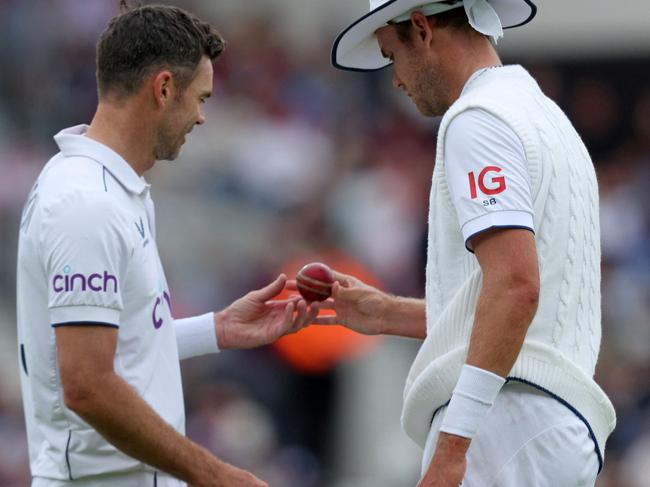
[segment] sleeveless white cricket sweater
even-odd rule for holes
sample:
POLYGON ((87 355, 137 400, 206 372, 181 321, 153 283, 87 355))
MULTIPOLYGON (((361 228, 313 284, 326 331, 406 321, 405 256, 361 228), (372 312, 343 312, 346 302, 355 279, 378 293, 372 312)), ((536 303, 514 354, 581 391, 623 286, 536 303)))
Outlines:
POLYGON ((405 385, 402 424, 408 435, 418 444, 424 445, 434 412, 449 401, 467 355, 468 345, 482 280, 481 269, 474 255, 467 251, 445 176, 444 148, 446 131, 451 121, 463 111, 475 108, 482 109, 504 121, 520 138, 527 156, 534 211, 535 237, 539 262, 541 286, 538 310, 531 324, 520 354, 508 377, 532 384, 549 392, 576 412, 586 422, 595 441, 601 465, 606 440, 616 424, 615 412, 609 399, 593 379, 601 338, 600 281, 600 240, 597 179, 591 159, 578 134, 560 108, 542 93, 534 79, 519 65, 487 70, 473 79, 444 116, 439 129, 436 159, 430 197, 426 294, 427 336, 412 366, 405 385))

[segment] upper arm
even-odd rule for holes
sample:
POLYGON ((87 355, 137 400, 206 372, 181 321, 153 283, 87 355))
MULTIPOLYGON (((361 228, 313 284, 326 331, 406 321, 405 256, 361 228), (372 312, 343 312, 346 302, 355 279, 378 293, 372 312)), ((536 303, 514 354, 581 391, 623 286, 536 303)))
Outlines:
POLYGON ((510 288, 519 287, 536 296, 539 291, 539 269, 534 236, 530 231, 522 229, 492 229, 476 236, 471 240, 474 251, 483 273, 484 285, 491 285, 495 283, 510 288))
POLYGON ((55 330, 58 364, 66 403, 72 408, 87 396, 94 386, 99 385, 101 376, 112 372, 122 309, 123 280, 129 255, 128 248, 121 216, 116 209, 116 203, 103 194, 83 193, 63 194, 60 199, 46 208, 40 237, 41 253, 48 286, 48 303, 49 323, 55 330))
POLYGON ((444 156, 446 177, 451 197, 455 207, 460 228, 468 250, 473 251, 472 243, 475 236, 494 228, 520 228, 534 232, 534 215, 527 159, 523 145, 514 131, 500 119, 490 113, 480 109, 469 109, 459 114, 451 121, 445 136, 445 152, 444 156))
POLYGON ((56 327, 55 332, 58 362, 61 380, 64 391, 66 405, 73 406, 87 399, 93 388, 101 385, 101 378, 113 373, 113 364, 117 343, 117 328, 104 326, 97 326, 86 324, 76 324, 78 325, 56 327))

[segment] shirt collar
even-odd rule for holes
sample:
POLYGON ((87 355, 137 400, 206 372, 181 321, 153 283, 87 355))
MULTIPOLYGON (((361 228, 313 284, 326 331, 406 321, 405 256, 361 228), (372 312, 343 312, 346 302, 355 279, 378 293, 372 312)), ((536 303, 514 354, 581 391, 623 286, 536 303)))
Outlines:
POLYGON ((129 191, 137 194, 141 194, 150 187, 144 178, 138 175, 132 167, 117 153, 107 146, 86 136, 85 135, 88 129, 87 125, 83 124, 63 130, 53 137, 64 157, 80 156, 89 158, 101 164, 107 170, 129 191))
POLYGON ((487 71, 492 68, 487 67, 485 68, 481 68, 474 72, 469 78, 466 82, 461 92, 461 96, 465 94, 468 90, 468 89, 473 82, 475 80, 487 72, 487 71))

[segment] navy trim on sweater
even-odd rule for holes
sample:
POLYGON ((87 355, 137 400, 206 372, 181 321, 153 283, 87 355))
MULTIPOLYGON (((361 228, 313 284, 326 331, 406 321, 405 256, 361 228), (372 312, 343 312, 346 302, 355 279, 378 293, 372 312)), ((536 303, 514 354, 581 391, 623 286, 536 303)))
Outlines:
POLYGON ((540 390, 559 402, 566 407, 580 419, 585 425, 594 444, 595 451, 597 455, 599 465, 598 472, 599 474, 602 470, 603 466, 603 456, 592 428, 586 419, 578 410, 565 400, 543 387, 525 379, 510 376, 506 378, 506 382, 519 382, 540 390))
MULTIPOLYGON (((519 382, 534 388, 543 392, 553 399, 556 400, 566 407, 584 423, 588 430, 589 435, 593 442, 599 465, 598 474, 602 471, 604 460, 594 433, 589 423, 586 419, 576 408, 560 397, 543 387, 525 379, 507 376, 506 380, 506 384, 509 382, 519 382)), ((450 400, 445 403, 436 409, 432 415, 429 426, 431 426, 436 416, 443 408, 449 406, 450 400)))

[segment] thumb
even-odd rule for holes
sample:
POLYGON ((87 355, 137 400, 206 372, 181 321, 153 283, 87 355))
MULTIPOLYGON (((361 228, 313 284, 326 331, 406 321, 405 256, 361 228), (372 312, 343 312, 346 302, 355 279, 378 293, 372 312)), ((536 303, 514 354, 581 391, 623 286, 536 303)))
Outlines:
POLYGON ((335 282, 339 283, 344 287, 351 287, 351 283, 350 276, 347 275, 342 273, 335 270, 332 270, 332 274, 334 278, 335 282))
POLYGON ((277 296, 284 288, 287 280, 286 275, 280 274, 274 281, 265 287, 261 289, 251 292, 251 294, 255 299, 260 301, 265 302, 277 296))
POLYGON ((344 293, 345 295, 346 290, 341 284, 340 282, 336 281, 335 281, 332 286, 332 297, 335 301, 340 298, 340 299, 344 299, 345 298, 344 293))

